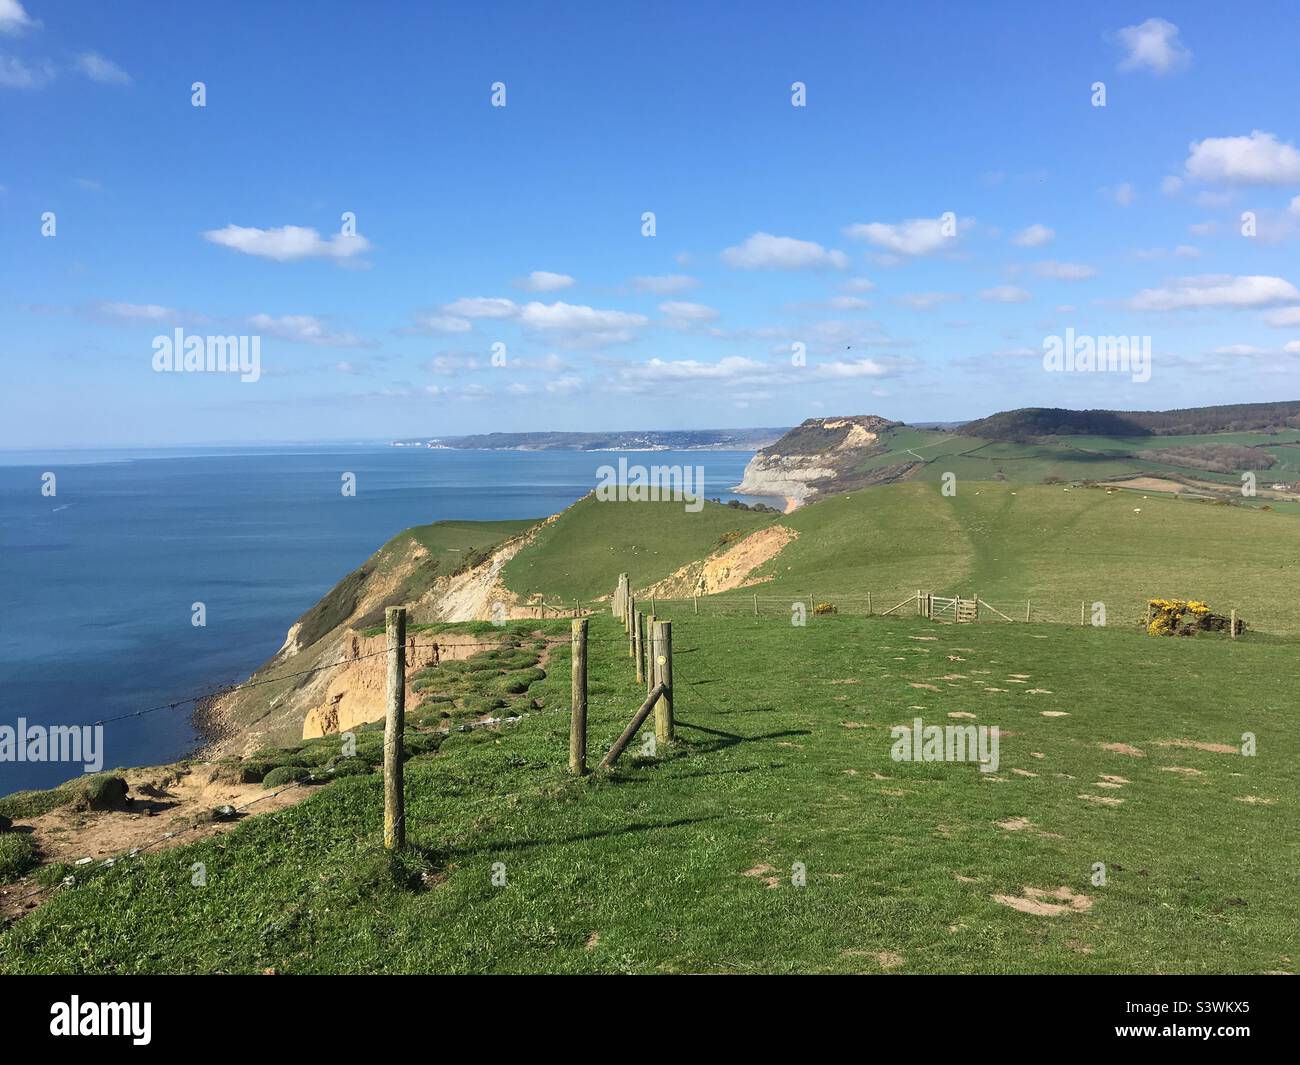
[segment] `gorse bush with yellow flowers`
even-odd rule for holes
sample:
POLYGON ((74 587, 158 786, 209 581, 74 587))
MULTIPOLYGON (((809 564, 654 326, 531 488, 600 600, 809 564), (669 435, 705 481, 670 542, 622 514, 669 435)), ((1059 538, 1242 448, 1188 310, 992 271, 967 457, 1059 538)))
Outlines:
MULTIPOLYGON (((1184 635, 1189 636, 1201 631, 1229 631, 1232 624, 1230 617, 1214 614, 1208 604, 1202 601, 1158 598, 1151 598, 1149 602, 1149 619, 1146 623, 1147 634, 1155 636, 1184 635)), ((1244 632, 1246 627, 1245 622, 1239 619, 1235 622, 1237 634, 1244 632)))

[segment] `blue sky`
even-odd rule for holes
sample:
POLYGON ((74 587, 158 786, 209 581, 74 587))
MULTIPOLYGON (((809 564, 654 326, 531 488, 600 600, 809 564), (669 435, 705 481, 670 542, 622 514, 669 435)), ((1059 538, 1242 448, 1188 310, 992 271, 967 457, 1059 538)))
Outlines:
POLYGON ((95 3, 0 0, 0 355, 4 368, 0 448, 395 438, 485 431, 785 425, 816 415, 875 413, 910 421, 963 419, 1017 406, 1156 408, 1297 398, 1300 361, 1300 11, 1292 4, 1183 3, 1164 9, 1132 4, 593 4, 95 3), (1151 337, 1151 380, 1122 373, 1050 373, 1042 365, 1044 339, 1065 333, 1151 337), (260 377, 154 371, 154 337, 186 334, 260 336, 260 377), (791 106, 793 83, 806 85, 806 107, 791 106), (192 106, 192 83, 205 84, 206 107, 192 106), (491 105, 494 82, 505 83, 505 107, 491 105), (643 213, 655 212, 656 234, 642 236, 643 213), (342 233, 343 212, 355 214, 356 237, 342 233), (1106 107, 1093 106, 1095 82, 1105 83, 1106 107), (54 212, 55 236, 42 236, 44 213, 54 212))

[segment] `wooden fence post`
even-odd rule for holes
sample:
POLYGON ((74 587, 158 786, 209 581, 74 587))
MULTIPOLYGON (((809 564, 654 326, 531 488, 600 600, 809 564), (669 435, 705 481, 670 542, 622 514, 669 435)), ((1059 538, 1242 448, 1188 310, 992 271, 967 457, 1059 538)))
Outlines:
POLYGON ((645 679, 648 692, 655 685, 655 676, 653 642, 655 627, 657 623, 655 615, 652 611, 645 619, 645 628, 643 636, 643 652, 645 656, 645 679))
POLYGON ((574 619, 571 624, 571 706, 569 772, 575 775, 583 775, 587 772, 586 757, 587 731, 587 618, 574 619))
POLYGON ((759 616, 758 597, 756 592, 753 597, 753 609, 755 617, 759 616))
POLYGON ((867 616, 871 616, 873 612, 872 609, 872 599, 871 592, 867 592, 867 603, 866 610, 867 616))
POLYGON ((916 589, 917 611, 918 616, 924 616, 924 612, 922 602, 922 593, 920 589, 916 589))
POLYGON ((1237 635, 1237 629, 1236 610, 1232 608, 1230 619, 1230 636, 1235 639, 1237 635))
POLYGON ((629 724, 599 764, 599 770, 608 770, 625 749, 650 713, 662 689, 656 686, 651 688, 645 701, 636 713, 629 724))
POLYGON ((638 684, 643 683, 645 679, 644 630, 645 617, 641 611, 636 611, 633 627, 633 655, 635 663, 636 679, 638 684))
POLYGON ((1025 620, 1028 624, 1031 620, 1031 600, 1027 599, 1025 620))
POLYGON ((670 743, 674 738, 673 698, 672 689, 672 649, 671 622, 656 622, 653 634, 654 669, 653 676, 655 683, 663 686, 664 691, 655 705, 655 730, 657 743, 670 743))
POLYGON ((403 739, 405 698, 405 662, 404 649, 406 626, 406 610, 402 607, 389 607, 384 611, 387 643, 387 679, 384 745, 384 797, 385 801, 384 834, 385 847, 391 851, 405 848, 403 739))
POLYGON ((698 595, 693 595, 693 614, 698 616, 698 595))
POLYGON ((1086 600, 1081 602, 1080 621, 1081 626, 1086 626, 1086 600))
POLYGON ((628 637, 628 656, 633 657, 635 653, 635 633, 636 611, 636 600, 634 596, 629 596, 627 617, 625 621, 625 626, 628 637))

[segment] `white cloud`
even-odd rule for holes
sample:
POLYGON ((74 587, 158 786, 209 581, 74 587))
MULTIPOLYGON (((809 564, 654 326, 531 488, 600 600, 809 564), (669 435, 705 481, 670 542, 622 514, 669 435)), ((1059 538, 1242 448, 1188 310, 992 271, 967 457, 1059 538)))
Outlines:
POLYGON ((839 295, 831 298, 828 302, 829 307, 836 310, 861 310, 868 309, 871 305, 869 301, 864 300, 859 297, 850 295, 839 295))
POLYGON ((1217 231, 1218 227, 1217 223, 1213 221, 1205 221, 1205 222, 1189 224, 1188 228, 1189 232, 1196 236, 1206 236, 1211 235, 1217 231))
POLYGON ((1300 306, 1279 309, 1266 316, 1265 320, 1268 325, 1281 328, 1300 327, 1300 306))
POLYGON ((541 293, 561 290, 573 286, 576 282, 572 276, 546 271, 533 271, 526 277, 518 279, 514 282, 516 286, 530 292, 541 293))
POLYGON ((41 22, 31 19, 26 12, 20 0, 0 0, 0 34, 11 35, 39 27, 41 22))
POLYGON ((1177 26, 1161 18, 1151 18, 1140 24, 1123 28, 1117 33, 1126 53, 1120 64, 1120 70, 1149 70, 1159 76, 1185 67, 1190 60, 1191 53, 1179 39, 1179 30, 1177 26))
POLYGON ((624 367, 620 375, 625 379, 644 381, 731 380, 763 373, 771 369, 767 364, 748 358, 730 355, 712 364, 695 360, 679 360, 671 361, 654 358, 642 363, 624 367))
POLYGON ((1242 185, 1274 185, 1300 183, 1300 151, 1289 143, 1282 143, 1273 134, 1255 130, 1248 136, 1209 138, 1191 144, 1185 166, 1189 176, 1196 179, 1242 185))
POLYGON ((1300 217, 1300 196, 1295 196, 1290 202, 1288 210, 1290 214, 1300 217))
POLYGON ((130 84, 132 80, 131 76, 114 62, 95 52, 86 52, 77 56, 75 63, 76 69, 91 80, 104 84, 130 84))
POLYGON ((693 277, 677 274, 675 275, 641 276, 632 279, 632 284, 637 291, 661 295, 669 295, 676 294, 696 286, 697 282, 693 277))
POLYGON ((0 86, 19 89, 40 89, 54 80, 56 72, 52 63, 47 60, 38 60, 29 65, 16 57, 8 56, 0 56, 0 86))
POLYGON ((1126 207, 1131 206, 1136 197, 1135 189, 1131 183, 1125 182, 1106 190, 1113 199, 1119 206, 1126 207))
POLYGON ((430 372, 437 374, 450 376, 465 372, 471 372, 482 368, 479 359, 472 355, 451 353, 440 353, 428 361, 424 368, 430 372))
POLYGON ((518 319, 525 328, 558 335, 572 344, 591 345, 626 342, 633 338, 633 330, 646 324, 648 320, 644 315, 614 310, 602 310, 583 305, 573 305, 559 301, 549 305, 534 301, 519 308, 518 319))
POLYGON ((1046 226, 1035 223, 1017 233, 1012 239, 1013 243, 1022 247, 1039 247, 1050 243, 1054 238, 1055 234, 1053 230, 1046 226))
POLYGON ((1278 304, 1300 302, 1300 290, 1283 278, 1257 275, 1240 276, 1220 275, 1203 275, 1178 279, 1166 287, 1141 290, 1129 302, 1130 307, 1140 310, 1170 310, 1204 308, 1239 308, 1262 307, 1278 304))
POLYGON ((403 331, 422 334, 454 334, 468 332, 473 328, 472 322, 465 318, 447 315, 438 315, 425 312, 416 315, 416 325, 403 331))
POLYGON ((1032 268, 1034 273, 1039 276, 1060 280, 1084 280, 1096 276, 1097 272, 1095 268, 1085 264, 1053 261, 1036 262, 1032 268))
POLYGON ((672 320, 683 323, 696 323, 713 320, 719 318, 719 312, 714 308, 703 304, 683 301, 667 301, 659 305, 659 310, 667 317, 672 320))
POLYGON ((1285 344, 1283 350, 1287 354, 1300 354, 1300 340, 1296 341, 1292 341, 1285 344))
POLYGON ((857 360, 837 360, 814 363, 814 376, 829 379, 849 379, 863 377, 885 376, 890 372, 888 368, 872 359, 859 359, 857 360))
POLYGON ((840 286, 842 290, 850 292, 867 292, 872 291, 876 288, 876 284, 872 281, 864 277, 857 277, 847 281, 840 286))
POLYGON ((727 248, 721 254, 722 260, 732 267, 751 270, 760 269, 822 269, 826 268, 845 269, 849 264, 848 256, 841 251, 823 248, 819 243, 757 232, 739 245, 727 248))
POLYGON ((583 383, 578 377, 564 377, 547 382, 544 387, 548 393, 556 395, 571 395, 583 389, 583 383))
POLYGON ((159 305, 104 301, 96 304, 94 309, 101 314, 113 318, 130 321, 155 321, 177 317, 179 313, 174 309, 159 305))
POLYGON ((311 258, 327 258, 341 261, 365 252, 371 247, 369 241, 361 235, 349 236, 337 233, 324 240, 314 228, 289 225, 272 229, 239 226, 231 224, 221 229, 204 231, 202 235, 207 241, 247 254, 282 262, 311 258))
POLYGON ((926 311, 946 303, 959 301, 962 297, 958 294, 939 292, 921 292, 919 293, 908 293, 892 298, 895 304, 919 311, 926 311))
POLYGON ((1182 190, 1183 182, 1182 178, 1174 175, 1169 175, 1162 180, 1161 187, 1161 191, 1164 195, 1171 196, 1175 195, 1182 190))
POLYGON ((1008 285, 1003 285, 981 290, 978 294, 980 299, 988 302, 1007 303, 1022 303, 1032 300, 1032 294, 1020 287, 1008 285))
POLYGON ((318 319, 310 315, 288 315, 276 317, 264 313, 251 316, 248 320, 248 324, 262 333, 282 340, 322 347, 365 347, 367 343, 353 334, 332 331, 318 319))
POLYGON ((517 305, 511 299, 495 297, 464 297, 442 306, 442 310, 445 314, 456 317, 475 319, 502 319, 514 317, 518 311, 517 305))
MULTIPOLYGON (((910 219, 894 224, 876 222, 854 224, 845 228, 845 234, 851 238, 865 240, 873 245, 904 256, 917 256, 930 254, 955 242, 958 238, 957 234, 946 235, 943 217, 932 219, 910 219)), ((957 227, 958 231, 969 224, 969 220, 963 220, 957 227)))

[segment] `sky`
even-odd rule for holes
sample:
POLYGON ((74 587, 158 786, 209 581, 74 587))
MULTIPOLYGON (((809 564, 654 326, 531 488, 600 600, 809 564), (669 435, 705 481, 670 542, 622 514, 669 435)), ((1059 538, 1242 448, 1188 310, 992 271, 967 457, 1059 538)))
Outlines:
POLYGON ((497 431, 785 426, 813 417, 873 413, 910 422, 957 421, 1021 406, 1151 409, 1300 398, 1300 9, 1293 3, 1177 3, 623 3, 168 3, 0 1, 0 449, 399 439, 497 431), (1065 369, 1043 362, 1053 338, 1121 337, 1152 354, 1149 368, 1065 369), (243 337, 255 374, 166 361, 179 329, 184 338, 243 337))

